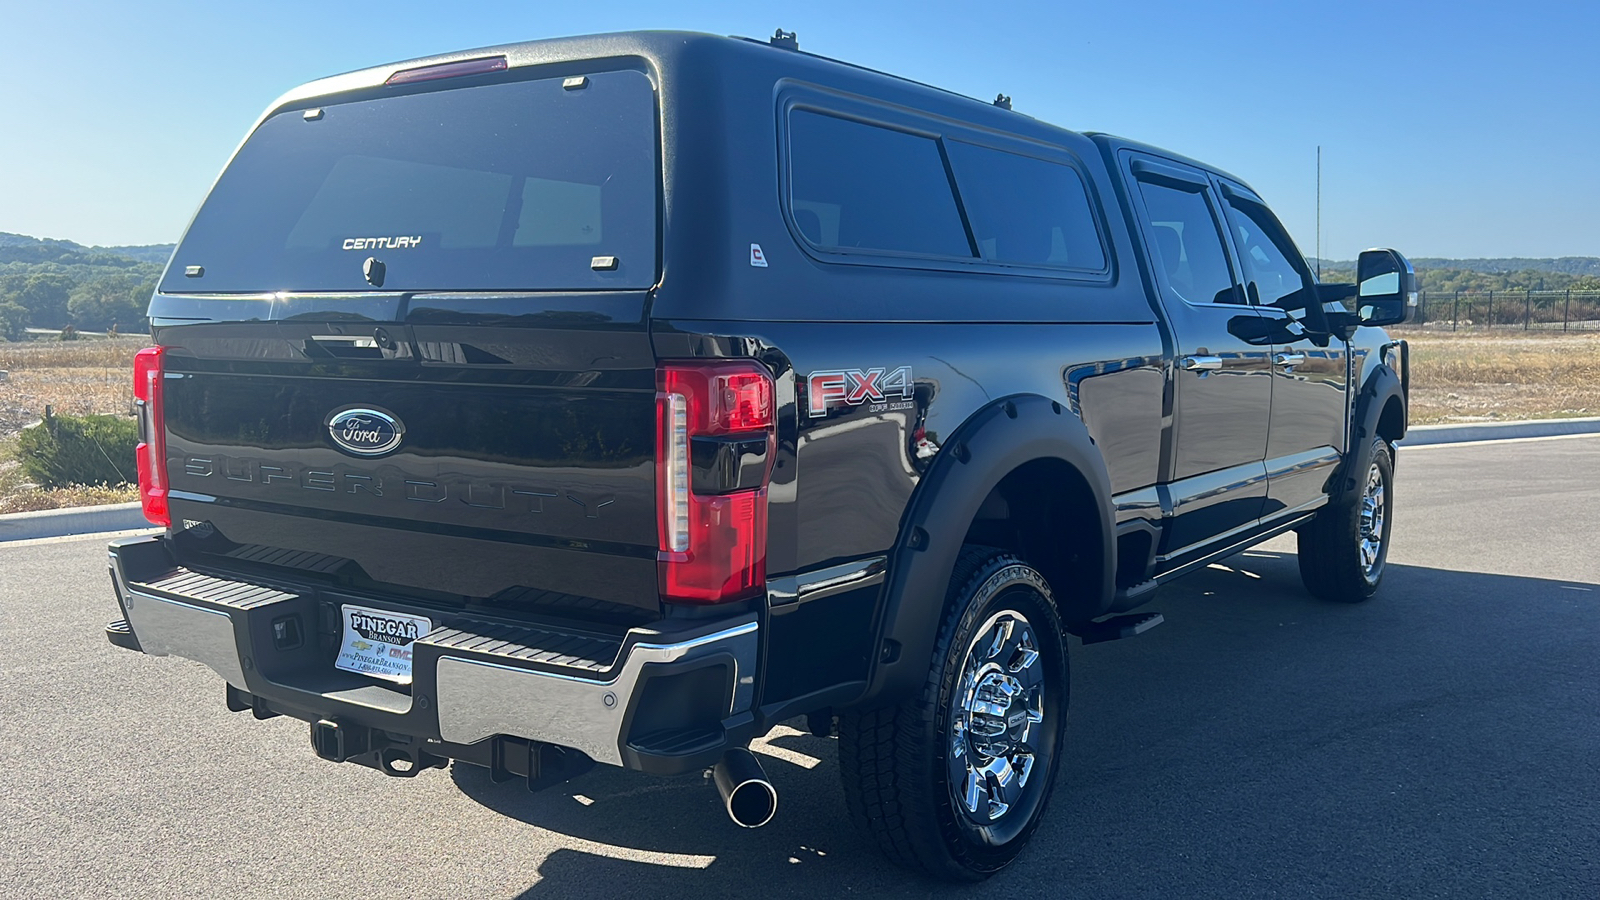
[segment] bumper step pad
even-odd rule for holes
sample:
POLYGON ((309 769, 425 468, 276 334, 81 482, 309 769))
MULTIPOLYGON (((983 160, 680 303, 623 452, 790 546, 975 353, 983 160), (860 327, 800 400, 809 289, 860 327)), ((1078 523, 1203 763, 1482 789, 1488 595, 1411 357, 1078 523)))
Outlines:
POLYGON ((495 661, 531 662, 571 669, 581 669, 592 678, 602 675, 613 667, 622 649, 622 641, 618 638, 553 632, 529 627, 483 623, 469 623, 460 628, 438 627, 416 643, 438 649, 440 655, 470 653, 495 661))
POLYGON ((247 610, 273 603, 296 599, 299 595, 264 586, 207 575, 178 567, 161 577, 142 582, 130 583, 132 588, 166 595, 178 600, 194 600, 241 610, 247 610))

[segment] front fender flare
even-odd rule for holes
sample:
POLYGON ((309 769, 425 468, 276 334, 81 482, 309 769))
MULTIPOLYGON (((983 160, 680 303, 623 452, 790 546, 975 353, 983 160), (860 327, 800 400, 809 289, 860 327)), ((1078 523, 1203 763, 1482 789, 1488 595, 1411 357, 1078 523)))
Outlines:
POLYGON ((1358 394, 1352 419, 1351 434, 1344 464, 1333 477, 1329 492, 1331 504, 1342 502, 1356 489, 1359 478, 1370 465, 1373 439, 1379 432, 1379 424, 1384 410, 1392 398, 1400 402, 1403 418, 1407 411, 1407 400, 1405 388, 1399 375, 1387 365, 1380 365, 1371 371, 1358 394))
POLYGON ((1080 472, 1094 498, 1101 539, 1100 585, 1074 587, 1095 592, 1084 604, 1098 615, 1108 608, 1114 592, 1115 548, 1110 484, 1104 460, 1082 421, 1060 404, 1035 394, 1001 399, 973 414, 946 443, 911 498, 891 560, 890 579, 882 597, 873 669, 863 702, 891 702, 913 694, 925 681, 955 562, 970 524, 990 491, 1008 474, 1023 464, 1040 459, 1059 459, 1080 472))

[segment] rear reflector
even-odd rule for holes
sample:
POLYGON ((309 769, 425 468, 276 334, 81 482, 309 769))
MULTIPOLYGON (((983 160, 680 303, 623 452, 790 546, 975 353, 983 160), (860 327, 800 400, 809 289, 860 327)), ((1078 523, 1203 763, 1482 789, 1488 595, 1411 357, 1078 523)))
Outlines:
POLYGON ((168 502, 163 401, 164 347, 154 347, 140 350, 134 359, 134 393, 140 428, 140 440, 135 449, 140 498, 144 514, 152 524, 170 528, 171 523, 168 502))
POLYGON ((765 585, 767 489, 775 446, 774 383, 769 371, 752 361, 705 362, 666 362, 658 369, 657 476, 659 545, 658 580, 663 601, 685 603, 715 603, 738 600, 757 594, 765 585), (729 492, 707 495, 694 492, 691 451, 693 439, 707 437, 749 438, 766 444, 766 467, 755 484, 729 492))
POLYGON ((495 56, 426 66, 396 71, 384 83, 389 86, 408 84, 505 70, 509 67, 505 56, 495 56))

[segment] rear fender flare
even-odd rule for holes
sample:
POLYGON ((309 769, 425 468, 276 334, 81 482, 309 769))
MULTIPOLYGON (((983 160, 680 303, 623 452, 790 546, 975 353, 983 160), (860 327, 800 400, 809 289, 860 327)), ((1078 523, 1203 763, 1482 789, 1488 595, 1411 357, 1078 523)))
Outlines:
POLYGON ((1098 616, 1108 608, 1114 591, 1115 547, 1110 485, 1104 460, 1082 421, 1058 403, 1037 395, 1022 395, 996 401, 973 414, 943 446, 940 453, 912 496, 892 557, 889 581, 882 597, 873 669, 863 701, 891 702, 913 694, 925 681, 954 565, 971 522, 990 491, 1017 467, 1039 459, 1061 459, 1081 474, 1094 497, 1102 550, 1100 585, 1073 587, 1095 593, 1081 600, 1098 616))

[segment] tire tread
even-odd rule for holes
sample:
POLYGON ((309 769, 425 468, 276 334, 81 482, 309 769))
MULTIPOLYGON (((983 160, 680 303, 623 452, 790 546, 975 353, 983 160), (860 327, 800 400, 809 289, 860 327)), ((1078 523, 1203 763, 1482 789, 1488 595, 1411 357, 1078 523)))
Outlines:
MULTIPOLYGON (((1345 500, 1336 505, 1323 508, 1307 524, 1300 527, 1297 537, 1298 563, 1302 581, 1308 592, 1319 599, 1332 602, 1357 603, 1370 599, 1378 585, 1368 582, 1361 567, 1357 545, 1359 538, 1361 493, 1366 475, 1366 467, 1362 467, 1345 500)), ((1392 536, 1393 482, 1393 456, 1388 444, 1381 439, 1375 439, 1367 459, 1369 463, 1380 456, 1388 462, 1389 481, 1386 487, 1391 516, 1386 526, 1392 536)))

